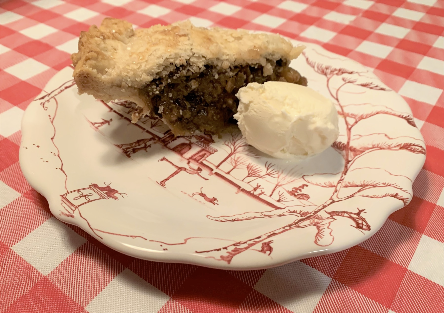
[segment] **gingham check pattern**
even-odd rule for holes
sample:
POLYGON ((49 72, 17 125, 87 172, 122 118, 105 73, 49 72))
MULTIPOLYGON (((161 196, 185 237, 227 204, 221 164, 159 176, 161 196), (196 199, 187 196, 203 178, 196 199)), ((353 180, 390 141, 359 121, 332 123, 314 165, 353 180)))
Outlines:
POLYGON ((0 0, 0 312, 313 312, 444 312, 444 92, 444 0, 321 1, 305 0, 296 2, 276 0, 257 1, 157 0, 146 2, 138 0, 68 0, 8 1, 0 0), (196 25, 254 29, 276 32, 298 40, 317 43, 329 50, 357 61, 373 69, 383 82, 403 96, 410 106, 427 144, 427 160, 414 185, 414 197, 411 204, 391 215, 380 231, 364 243, 342 252, 304 260, 269 270, 241 272, 215 270, 193 266, 142 261, 114 252, 78 228, 65 225, 51 216, 46 200, 29 186, 20 170, 18 156, 21 135, 20 123, 24 110, 56 72, 70 64, 70 53, 75 51, 79 32, 92 24, 99 24, 106 15, 125 19, 140 27, 170 23, 188 18, 196 25))

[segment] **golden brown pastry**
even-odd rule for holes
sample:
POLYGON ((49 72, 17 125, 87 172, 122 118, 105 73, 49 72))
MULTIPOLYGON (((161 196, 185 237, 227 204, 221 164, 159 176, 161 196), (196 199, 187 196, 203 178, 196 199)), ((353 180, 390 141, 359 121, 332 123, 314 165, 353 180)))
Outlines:
POLYGON ((235 95, 239 88, 251 82, 260 82, 281 80, 306 85, 306 79, 289 67, 289 63, 301 53, 303 46, 294 47, 290 42, 279 35, 218 28, 202 28, 193 26, 188 20, 165 26, 156 25, 147 29, 134 29, 130 23, 119 19, 105 18, 100 27, 93 26, 86 32, 81 33, 78 52, 71 56, 75 68, 73 75, 80 94, 87 93, 103 101, 118 100, 127 100, 135 103, 137 109, 133 114, 133 121, 146 114, 160 117, 171 129, 175 135, 189 135, 198 130, 207 133, 218 134, 228 124, 236 112, 238 101, 235 95))

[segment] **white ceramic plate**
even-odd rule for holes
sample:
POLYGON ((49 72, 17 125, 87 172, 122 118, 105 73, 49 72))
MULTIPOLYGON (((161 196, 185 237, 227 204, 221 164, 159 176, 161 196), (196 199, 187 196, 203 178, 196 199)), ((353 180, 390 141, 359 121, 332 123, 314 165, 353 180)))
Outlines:
POLYGON ((292 65, 308 78, 309 86, 335 102, 340 116, 340 137, 336 143, 322 154, 302 162, 274 159, 262 154, 245 143, 237 132, 220 139, 200 136, 175 139, 161 121, 145 118, 137 124, 130 123, 130 110, 124 102, 105 104, 88 96, 79 96, 72 80, 72 68, 65 68, 52 78, 41 95, 27 108, 22 125, 22 142, 20 152, 20 163, 25 176, 34 188, 48 199, 51 211, 61 221, 77 225, 113 249, 138 258, 166 262, 180 262, 225 269, 255 269, 272 267, 303 258, 340 251, 366 240, 380 228, 389 214, 406 205, 412 197, 412 183, 425 161, 425 145, 408 106, 402 98, 383 84, 366 68, 355 62, 328 52, 317 46, 309 45, 302 56, 292 65))

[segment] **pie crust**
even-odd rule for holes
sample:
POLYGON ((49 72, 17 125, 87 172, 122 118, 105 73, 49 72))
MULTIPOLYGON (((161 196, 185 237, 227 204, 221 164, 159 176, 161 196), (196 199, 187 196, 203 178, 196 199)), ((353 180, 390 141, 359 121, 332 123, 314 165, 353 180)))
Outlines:
POLYGON ((158 25, 145 29, 134 29, 130 23, 119 19, 105 18, 100 27, 93 26, 86 32, 81 33, 78 46, 78 52, 72 55, 74 70, 73 76, 80 94, 87 93, 102 101, 126 100, 134 103, 136 109, 133 114, 133 123, 146 114, 159 117, 169 126, 175 135, 189 135, 197 131, 214 134, 220 133, 231 120, 237 109, 238 100, 235 96, 239 88, 253 81, 262 83, 271 80, 287 81, 306 85, 306 79, 289 67, 291 60, 297 58, 304 48, 303 46, 294 47, 290 42, 279 35, 266 33, 253 33, 243 30, 195 27, 188 20, 165 26, 158 25))

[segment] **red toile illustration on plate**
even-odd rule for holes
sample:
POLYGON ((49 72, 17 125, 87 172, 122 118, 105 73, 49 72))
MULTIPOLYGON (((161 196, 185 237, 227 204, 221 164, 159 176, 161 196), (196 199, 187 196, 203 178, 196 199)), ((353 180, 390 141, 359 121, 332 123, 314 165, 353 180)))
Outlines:
POLYGON ((306 49, 295 66, 308 78, 309 86, 331 99, 336 106, 340 117, 340 136, 332 146, 320 155, 304 161, 283 161, 265 156, 247 144, 237 130, 217 138, 202 134, 177 138, 159 118, 143 117, 135 124, 131 122, 134 109, 128 101, 99 102, 88 96, 78 96, 70 77, 72 69, 66 68, 48 84, 47 89, 28 109, 25 115, 20 160, 25 175, 32 185, 47 198, 54 215, 65 222, 75 224, 116 250, 141 258, 161 261, 190 263, 219 268, 249 269, 270 267, 313 255, 339 251, 366 239, 381 227, 389 213, 408 204, 412 196, 412 183, 424 161, 425 145, 407 104, 361 65, 313 46, 306 49))

